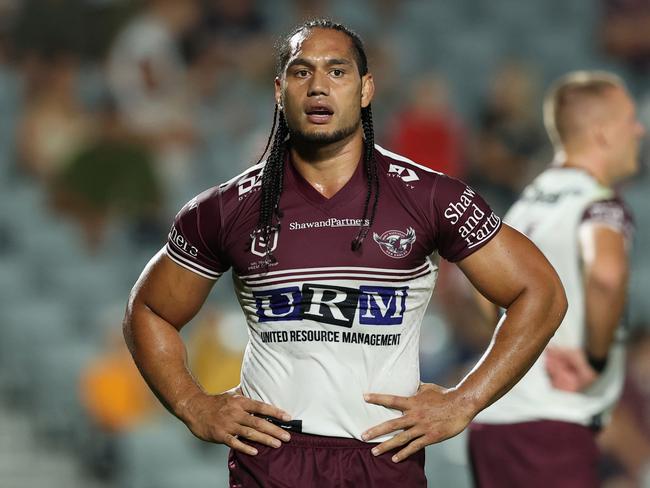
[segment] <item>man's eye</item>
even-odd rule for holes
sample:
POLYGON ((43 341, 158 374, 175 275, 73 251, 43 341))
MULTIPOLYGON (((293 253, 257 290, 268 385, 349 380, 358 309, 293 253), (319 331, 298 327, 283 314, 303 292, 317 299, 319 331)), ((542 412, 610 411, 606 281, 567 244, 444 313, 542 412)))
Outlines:
POLYGON ((296 76, 300 77, 304 77, 308 76, 308 71, 306 70, 299 70, 296 72, 296 76))
POLYGON ((336 77, 338 77, 343 76, 344 72, 344 71, 339 69, 335 69, 333 70, 332 71, 332 75, 336 77))

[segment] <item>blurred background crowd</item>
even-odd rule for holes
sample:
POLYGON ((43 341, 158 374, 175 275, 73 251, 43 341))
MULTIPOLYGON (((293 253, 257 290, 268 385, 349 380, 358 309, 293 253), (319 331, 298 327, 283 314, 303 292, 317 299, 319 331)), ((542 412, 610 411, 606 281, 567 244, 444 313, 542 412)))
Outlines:
MULTIPOLYGON (((501 216, 524 187, 553 157, 542 126, 541 98, 550 81, 571 69, 609 69, 623 76, 638 102, 641 120, 650 127, 650 1, 631 0, 0 0, 0 485, 4 487, 122 487, 145 488, 227 486, 226 448, 196 441, 182 424, 163 411, 138 375, 121 337, 121 320, 128 293, 148 259, 163 245, 174 214, 192 196, 237 174, 258 160, 270 131, 273 112, 274 42, 301 20, 322 16, 346 23, 364 37, 378 91, 373 104, 378 144, 471 183, 501 216)), ((650 480, 650 287, 650 176, 645 149, 641 174, 621 188, 637 219, 627 323, 630 338, 629 371, 624 396, 601 440, 604 487, 637 487, 650 480)), ((451 385, 477 358, 492 332, 478 321, 458 285, 464 279, 451 267, 445 267, 422 329, 422 379, 451 385)), ((247 332, 227 276, 221 278, 202 313, 185 330, 192 371, 207 390, 217 393, 236 385, 247 332)), ((427 450, 427 474, 437 486, 470 487, 463 436, 427 450)))

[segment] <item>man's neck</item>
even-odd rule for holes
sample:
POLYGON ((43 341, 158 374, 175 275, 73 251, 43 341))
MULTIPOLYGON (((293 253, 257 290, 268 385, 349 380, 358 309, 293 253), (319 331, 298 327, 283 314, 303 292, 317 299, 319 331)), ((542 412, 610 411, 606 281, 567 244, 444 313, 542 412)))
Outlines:
POLYGON ((610 176, 606 170, 606 165, 598 155, 579 152, 574 153, 569 153, 566 158, 562 163, 563 167, 575 168, 580 169, 586 172, 599 182, 600 184, 608 187, 613 185, 613 183, 610 176))
POLYGON ((348 137, 335 143, 324 145, 316 145, 312 143, 302 144, 296 141, 290 144, 290 154, 292 164, 305 180, 325 197, 330 198, 335 194, 347 183, 354 173, 361 158, 363 147, 363 138, 360 129, 348 137))

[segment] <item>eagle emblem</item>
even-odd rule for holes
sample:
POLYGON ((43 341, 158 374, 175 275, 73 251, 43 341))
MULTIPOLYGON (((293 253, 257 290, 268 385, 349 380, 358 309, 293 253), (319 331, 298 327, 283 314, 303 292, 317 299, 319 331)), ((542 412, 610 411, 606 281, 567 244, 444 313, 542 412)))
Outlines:
POLYGON ((373 233, 373 239, 379 246, 383 253, 393 258, 402 258, 406 256, 410 253, 413 244, 416 240, 416 235, 415 231, 412 227, 408 227, 405 232, 398 230, 389 230, 380 235, 373 233))

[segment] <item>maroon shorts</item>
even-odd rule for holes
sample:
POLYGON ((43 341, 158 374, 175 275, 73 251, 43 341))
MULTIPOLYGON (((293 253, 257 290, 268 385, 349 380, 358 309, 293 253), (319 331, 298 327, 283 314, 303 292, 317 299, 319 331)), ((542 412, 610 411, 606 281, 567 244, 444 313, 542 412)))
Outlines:
POLYGON ((372 455, 371 448, 376 445, 354 439, 317 436, 293 432, 291 436, 291 441, 276 449, 253 442, 245 441, 259 450, 257 456, 251 456, 232 450, 229 455, 230 488, 307 488, 311 487, 324 488, 386 488, 393 487, 426 488, 427 482, 424 472, 425 452, 421 450, 399 463, 392 463, 391 458, 399 449, 389 452, 377 457, 372 455))
POLYGON ((507 488, 512 487, 541 488, 593 488, 599 486, 597 471, 599 452, 595 442, 595 434, 591 429, 577 424, 558 421, 536 421, 511 424, 496 425, 473 423, 469 430, 469 451, 474 479, 478 488, 507 488))

